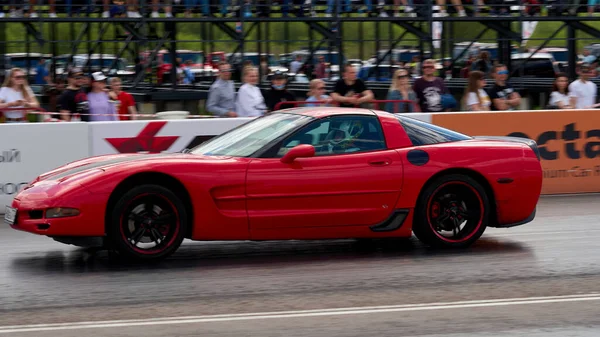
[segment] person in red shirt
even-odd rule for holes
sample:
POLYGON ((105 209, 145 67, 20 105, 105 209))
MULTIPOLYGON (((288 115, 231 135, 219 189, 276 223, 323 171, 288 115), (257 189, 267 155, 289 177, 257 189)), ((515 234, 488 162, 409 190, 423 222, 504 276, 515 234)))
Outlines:
POLYGON ((122 82, 120 78, 115 77, 111 79, 110 84, 111 91, 109 93, 111 100, 113 100, 116 105, 116 109, 119 115, 119 120, 134 120, 136 119, 135 115, 137 115, 136 103, 132 95, 126 92, 122 91, 122 82))

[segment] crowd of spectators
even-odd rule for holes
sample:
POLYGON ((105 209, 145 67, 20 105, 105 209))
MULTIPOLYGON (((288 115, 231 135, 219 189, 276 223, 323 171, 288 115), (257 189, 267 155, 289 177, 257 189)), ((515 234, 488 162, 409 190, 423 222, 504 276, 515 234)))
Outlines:
MULTIPOLYGON (((475 70, 470 70, 466 87, 461 99, 457 101, 446 86, 445 81, 436 74, 435 61, 428 58, 422 62, 420 69, 422 75, 414 80, 412 84, 409 69, 401 68, 395 71, 388 91, 383 101, 376 99, 366 82, 357 77, 357 69, 351 64, 343 65, 340 79, 336 81, 331 92, 327 92, 326 82, 321 79, 311 79, 306 99, 287 89, 287 75, 278 71, 271 75, 269 89, 260 89, 258 68, 250 63, 244 66, 241 76, 242 84, 237 91, 232 78, 232 66, 226 62, 219 63, 219 75, 210 87, 205 106, 206 112, 217 117, 247 117, 262 116, 274 111, 299 106, 328 106, 373 108, 395 113, 466 111, 505 111, 522 109, 522 98, 518 90, 510 84, 508 68, 503 64, 483 65, 475 70)), ((77 120, 86 121, 110 121, 135 119, 138 114, 133 96, 123 91, 121 79, 116 77, 108 79, 101 71, 86 76, 80 68, 73 68, 68 72, 67 82, 57 95, 53 117, 65 121, 77 120)), ((549 98, 541 108, 554 109, 585 109, 597 107, 597 85, 590 80, 596 75, 594 67, 587 62, 577 67, 578 79, 570 83, 566 74, 558 73, 549 94, 549 98)), ((4 121, 11 123, 27 121, 27 108, 39 108, 40 104, 28 83, 26 73, 21 68, 14 68, 9 71, 0 90, 0 108, 4 121)), ((48 77, 43 73, 39 75, 42 81, 48 77)))
MULTIPOLYGON (((286 17, 291 13, 297 16, 318 16, 317 10, 318 0, 147 0, 143 1, 137 0, 66 0, 57 5, 55 0, 32 0, 20 2, 12 0, 1 3, 8 8, 8 15, 13 18, 24 17, 39 17, 38 10, 42 7, 49 6, 48 17, 57 17, 57 6, 61 12, 66 12, 69 16, 84 15, 99 11, 102 17, 126 17, 139 18, 147 12, 151 18, 159 18, 162 11, 166 17, 173 17, 179 13, 186 17, 192 17, 196 12, 201 17, 217 14, 223 17, 254 17, 269 17, 273 11, 273 6, 279 6, 281 15, 286 17)), ((356 2, 349 0, 319 0, 327 7, 322 14, 326 17, 332 17, 337 4, 340 13, 358 13, 364 15, 386 17, 392 15, 396 17, 404 16, 415 17, 420 10, 424 14, 429 12, 427 0, 367 0, 356 2)), ((473 15, 479 15, 485 6, 489 7, 489 15, 509 15, 510 7, 515 1, 495 0, 473 0, 468 3, 473 6, 473 15)), ((556 1, 538 0, 523 0, 519 3, 523 6, 521 11, 523 15, 539 15, 544 4, 556 1)), ((434 17, 444 17, 449 15, 447 0, 432 0, 432 4, 436 5, 433 13, 434 17)), ((462 0, 450 0, 451 4, 458 16, 467 16, 462 0)), ((589 14, 593 14, 595 10, 595 2, 588 2, 587 9, 589 14)), ((577 0, 573 5, 577 7, 586 5, 577 0)), ((0 18, 6 15, 3 8, 0 12, 0 18)))
MULTIPOLYGON (((381 104, 377 101, 365 82, 356 77, 356 68, 349 64, 343 67, 342 77, 336 82, 332 91, 327 94, 324 80, 315 79, 310 82, 306 100, 299 98, 286 89, 286 77, 278 72, 272 76, 270 89, 263 91, 257 86, 258 70, 253 66, 246 66, 243 70, 243 84, 237 92, 229 74, 231 67, 228 63, 220 63, 220 78, 210 87, 206 108, 209 113, 223 117, 234 117, 261 116, 276 110, 299 106, 371 107, 394 113, 463 111, 508 111, 521 109, 522 98, 518 90, 510 84, 508 68, 502 64, 487 65, 489 73, 479 70, 469 71, 467 87, 459 104, 446 86, 443 79, 435 75, 435 62, 429 59, 422 62, 422 74, 411 86, 409 70, 402 68, 395 71, 387 95, 381 104)), ((543 108, 556 109, 578 108, 596 108, 597 87, 595 83, 590 81, 593 71, 591 65, 585 63, 578 68, 579 79, 569 84, 567 75, 559 72, 553 85, 548 102, 543 108)))
POLYGON ((46 85, 51 84, 54 92, 48 96, 55 98, 49 102, 54 108, 55 113, 45 116, 43 112, 36 112, 40 107, 40 103, 32 89, 28 83, 25 71, 19 68, 11 68, 5 77, 5 81, 0 89, 0 119, 7 123, 28 122, 28 115, 33 113, 42 114, 42 120, 54 119, 65 121, 111 121, 135 119, 138 114, 135 101, 132 95, 122 90, 122 80, 117 77, 109 78, 101 72, 95 72, 87 76, 80 68, 71 68, 67 75, 67 83, 50 83, 45 74, 41 75, 46 85))

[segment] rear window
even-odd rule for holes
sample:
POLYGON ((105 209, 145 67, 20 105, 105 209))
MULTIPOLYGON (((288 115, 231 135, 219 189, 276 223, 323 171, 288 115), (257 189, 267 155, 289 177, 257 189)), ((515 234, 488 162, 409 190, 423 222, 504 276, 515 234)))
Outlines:
POLYGON ((396 115, 400 123, 403 127, 414 146, 428 145, 435 144, 459 141, 468 140, 472 138, 463 134, 412 118, 396 115))
POLYGON ((551 59, 531 59, 526 62, 523 60, 512 60, 512 68, 513 70, 511 75, 515 77, 529 77, 550 78, 554 78, 556 74, 554 66, 551 59))

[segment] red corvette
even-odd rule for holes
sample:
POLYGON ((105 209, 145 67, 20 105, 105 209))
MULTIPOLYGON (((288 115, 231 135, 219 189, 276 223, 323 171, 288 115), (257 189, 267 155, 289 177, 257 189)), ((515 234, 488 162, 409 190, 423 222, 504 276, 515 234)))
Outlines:
POLYGON ((344 108, 298 108, 285 110, 256 119, 182 153, 105 155, 74 162, 38 177, 16 196, 5 217, 12 228, 51 237, 60 242, 83 246, 100 245, 130 258, 151 260, 163 258, 176 251, 185 237, 194 240, 269 240, 410 237, 412 232, 427 245, 442 247, 465 247, 476 241, 487 227, 512 227, 530 222, 534 217, 542 183, 542 170, 537 145, 533 140, 508 137, 471 137, 414 119, 379 111, 344 108))

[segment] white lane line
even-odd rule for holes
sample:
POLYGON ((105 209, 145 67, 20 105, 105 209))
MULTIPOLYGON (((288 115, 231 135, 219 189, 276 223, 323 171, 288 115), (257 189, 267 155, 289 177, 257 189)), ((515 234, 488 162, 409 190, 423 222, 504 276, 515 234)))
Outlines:
POLYGON ((26 325, 0 326, 0 334, 27 332, 86 329, 96 329, 122 327, 203 323, 249 320, 329 316, 399 312, 464 308, 508 306, 516 305, 557 303, 589 301, 600 301, 600 293, 588 293, 590 294, 555 296, 482 300, 399 305, 324 309, 253 313, 171 317, 130 320, 95 321, 63 323, 26 325))
POLYGON ((556 194, 552 194, 542 195, 541 194, 540 199, 547 198, 555 198, 568 197, 587 196, 596 196, 600 195, 600 193, 596 192, 590 192, 588 193, 570 193, 556 194))
MULTIPOLYGON (((499 232, 503 229, 499 229, 498 231, 488 231, 483 235, 489 235, 506 237, 517 236, 533 236, 552 235, 563 234, 561 235, 570 234, 583 233, 587 234, 600 232, 600 229, 580 230, 551 231, 543 232, 544 231, 536 232, 530 232, 518 233, 520 232, 512 233, 503 233, 499 232)), ((511 230, 508 228, 504 230, 511 230)))

